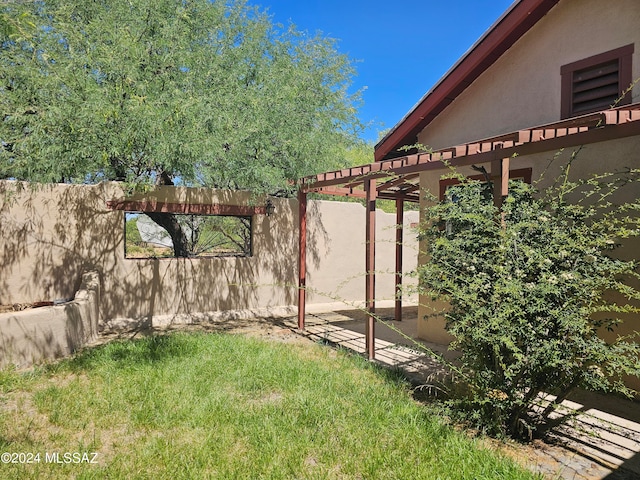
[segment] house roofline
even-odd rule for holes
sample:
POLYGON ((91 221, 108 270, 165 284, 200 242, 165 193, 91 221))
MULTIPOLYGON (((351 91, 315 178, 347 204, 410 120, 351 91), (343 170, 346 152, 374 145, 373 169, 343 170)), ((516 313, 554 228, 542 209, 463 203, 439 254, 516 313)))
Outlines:
POLYGON ((608 141, 633 136, 640 136, 640 102, 632 104, 519 130, 434 151, 419 153, 314 175, 302 178, 298 184, 301 191, 361 198, 366 198, 366 192, 362 187, 366 181, 374 179, 383 180, 376 188, 378 198, 420 202, 419 184, 415 181, 421 173, 445 169, 450 166, 476 165, 513 157, 515 162, 520 157, 577 146, 608 141))
POLYGON ((376 161, 392 158, 406 154, 397 152, 399 147, 416 143, 418 133, 424 128, 459 95, 549 11, 560 0, 516 0, 482 36, 392 129, 375 147, 374 156, 376 161))

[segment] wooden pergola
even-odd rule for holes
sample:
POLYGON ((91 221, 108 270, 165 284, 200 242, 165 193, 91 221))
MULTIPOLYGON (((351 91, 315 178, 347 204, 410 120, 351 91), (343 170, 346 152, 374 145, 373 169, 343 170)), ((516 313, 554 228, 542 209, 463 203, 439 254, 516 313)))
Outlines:
POLYGON ((432 152, 415 154, 307 177, 300 180, 298 193, 299 207, 299 239, 298 328, 305 329, 306 291, 306 229, 307 194, 311 192, 328 195, 349 196, 365 199, 366 211, 365 293, 366 309, 369 314, 366 325, 366 349, 369 359, 374 359, 375 327, 375 214, 377 198, 394 200, 396 205, 396 245, 395 288, 396 294, 395 319, 400 321, 402 313, 401 285, 402 281, 402 266, 403 218, 404 202, 420 202, 419 173, 446 168, 446 165, 459 166, 490 164, 490 174, 494 184, 494 200, 499 204, 508 193, 508 182, 511 159, 524 156, 633 136, 640 135, 640 103, 619 108, 607 110, 541 126, 525 129, 432 152))

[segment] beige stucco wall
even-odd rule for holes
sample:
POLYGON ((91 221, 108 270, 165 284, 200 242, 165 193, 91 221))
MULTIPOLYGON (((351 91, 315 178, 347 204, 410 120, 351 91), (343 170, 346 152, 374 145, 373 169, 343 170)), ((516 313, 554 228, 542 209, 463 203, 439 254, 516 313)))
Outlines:
MULTIPOLYGON (((330 304, 334 303, 336 308, 340 308, 340 302, 360 306, 364 304, 365 292, 365 207, 358 203, 320 201, 311 203, 308 210, 309 220, 308 276, 307 280, 309 299, 311 303, 330 304)), ((395 214, 387 214, 378 209, 376 217, 376 298, 378 306, 391 307, 395 298, 394 281, 395 269, 396 219, 395 214)), ((419 211, 404 211, 403 272, 407 274, 416 269, 418 248, 416 227, 419 220, 419 211)), ((403 284, 410 289, 416 282, 414 277, 404 277, 403 284)), ((409 303, 418 301, 415 295, 407 291, 406 298, 409 303)))
POLYGON ((97 272, 83 273, 80 287, 72 301, 59 305, 0 314, 0 368, 10 365, 21 367, 64 356, 74 352, 96 339, 98 334, 100 288, 97 272))
MULTIPOLYGON (((640 78, 640 5, 637 0, 562 0, 459 96, 418 137, 419 142, 437 149, 456 145, 513 131, 560 120, 560 66, 570 63, 635 42, 633 58, 633 79, 640 78)), ((632 91, 632 102, 640 101, 640 87, 632 91)))
MULTIPOLYGON (((562 0, 491 67, 471 85, 429 125, 419 135, 419 142, 437 149, 447 147, 560 120, 561 66, 585 58, 629 44, 636 44, 633 59, 633 79, 640 79, 640 3, 636 0, 616 0, 605 2, 598 0, 562 0)), ((511 159, 511 169, 532 168, 532 178, 540 189, 546 188, 559 176, 561 168, 575 151, 579 152, 571 167, 571 178, 587 177, 593 174, 640 167, 640 137, 629 138, 587 145, 558 152, 553 151, 531 156, 521 156, 511 159)), ((434 305, 429 299, 421 297, 419 310, 418 333, 420 338, 445 344, 452 340, 444 329, 443 305, 434 305)), ((435 171, 421 174, 421 186, 438 196, 440 176, 446 171, 435 171)), ((640 317, 628 316, 624 325, 614 335, 640 331, 640 317)), ((640 242, 625 244, 624 255, 640 255, 640 242)), ((628 190, 617 201, 627 200, 638 195, 637 188, 628 190)), ((640 87, 636 86, 632 92, 632 102, 640 102, 640 87)), ((639 389, 640 381, 634 379, 629 385, 639 389)), ((466 174, 478 174, 467 168, 460 171, 466 174)))
MULTIPOLYGON (((124 212, 108 210, 107 201, 126 198, 118 183, 104 183, 93 186, 69 185, 42 185, 35 187, 13 182, 0 182, 0 304, 8 304, 70 298, 79 286, 82 273, 89 270, 98 271, 101 284, 100 316, 102 324, 117 325, 126 320, 130 324, 179 322, 196 313, 244 312, 250 314, 291 313, 297 301, 298 207, 296 200, 274 199, 276 211, 272 216, 256 215, 253 221, 253 256, 248 258, 124 259, 124 212)), ((308 242, 308 281, 310 304, 351 304, 364 300, 364 207, 358 204, 317 201, 310 201, 308 208, 309 237, 308 242)), ((165 187, 151 192, 127 197, 161 202, 214 203, 237 205, 264 204, 264 198, 254 198, 248 193, 165 187)), ((395 216, 378 211, 380 238, 378 239, 379 269, 393 271, 395 216)), ((417 245, 415 235, 407 233, 405 250, 406 270, 415 268, 417 245)), ((393 299, 393 276, 381 274, 378 280, 378 290, 382 297, 393 299)), ((417 211, 407 215, 407 225, 417 222, 417 211)))

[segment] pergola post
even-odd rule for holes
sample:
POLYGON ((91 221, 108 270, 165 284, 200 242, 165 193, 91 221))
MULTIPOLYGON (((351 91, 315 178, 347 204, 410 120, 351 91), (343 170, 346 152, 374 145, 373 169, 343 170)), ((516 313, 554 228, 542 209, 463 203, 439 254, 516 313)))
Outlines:
POLYGON ((502 200, 508 196, 509 192, 508 184, 509 184, 510 159, 508 156, 502 160, 501 167, 501 194, 502 200))
MULTIPOLYGON (((491 161, 491 177, 493 181, 493 191, 494 205, 501 209, 503 201, 508 195, 509 170, 510 168, 510 158, 508 157, 499 160, 491 161)), ((501 214, 501 224, 503 229, 506 227, 504 211, 501 214)))
POLYGON ((501 207, 503 199, 508 195, 509 172, 510 166, 510 158, 509 157, 499 160, 495 160, 491 162, 491 176, 493 183, 493 191, 494 203, 497 207, 501 207))
POLYGON ((396 227, 395 250, 395 312, 394 317, 396 321, 402 321, 402 282, 403 260, 403 234, 404 212, 404 199, 400 197, 396 199, 396 227))
POLYGON ((364 182, 366 194, 366 243, 365 254, 366 282, 365 286, 366 306, 368 314, 365 331, 366 343, 366 350, 369 360, 375 359, 375 319, 374 315, 375 311, 375 228, 376 202, 377 192, 375 179, 369 179, 364 182))
POLYGON ((298 328, 302 330, 305 328, 306 296, 306 254, 307 232, 306 212, 307 208, 307 193, 300 189, 298 193, 299 213, 299 245, 298 268, 299 277, 298 282, 298 328))

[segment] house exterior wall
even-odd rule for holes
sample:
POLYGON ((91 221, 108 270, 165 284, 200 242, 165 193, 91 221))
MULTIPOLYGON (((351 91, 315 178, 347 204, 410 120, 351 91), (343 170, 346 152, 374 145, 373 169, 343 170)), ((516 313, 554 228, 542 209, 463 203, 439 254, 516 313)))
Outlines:
MULTIPOLYGON (((635 0, 613 0, 605 2, 598 0, 562 0, 463 92, 435 119, 418 136, 418 141, 435 149, 444 148, 517 130, 560 120, 561 66, 632 43, 635 47, 632 63, 633 79, 640 79, 640 3, 635 0)), ((635 87, 632 93, 632 102, 640 101, 640 87, 635 87)))
MULTIPOLYGON (((211 312, 217 313, 274 315, 294 313, 297 300, 298 206, 296 200, 274 199, 276 211, 272 216, 255 215, 253 219, 253 255, 249 257, 230 257, 178 259, 124 259, 124 212, 107 209, 107 201, 124 199, 125 195, 117 183, 104 183, 97 185, 44 185, 36 186, 0 180, 0 305, 71 298, 80 285, 82 274, 87 271, 97 271, 100 279, 101 300, 99 305, 101 326, 124 323, 137 325, 189 321, 189 315, 211 312)), ((308 208, 308 301, 310 309, 357 303, 364 301, 365 209, 360 204, 319 201, 310 201, 308 208)), ((126 199, 174 203, 246 205, 264 203, 264 199, 253 199, 247 192, 230 192, 172 187, 162 187, 148 193, 131 196, 126 199)), ((395 242, 394 215, 378 211, 379 237, 377 244, 380 256, 379 269, 390 271, 378 277, 378 291, 382 297, 393 299, 393 265, 395 242)), ((406 271, 415 269, 417 245, 416 236, 406 233, 406 271)), ((418 212, 408 212, 405 226, 418 221, 418 212)))
MULTIPOLYGON (((538 181, 536 188, 543 190, 551 185, 561 174, 561 167, 566 164, 574 153, 577 154, 572 162, 570 178, 583 178, 593 174, 617 171, 628 167, 640 168, 640 137, 630 137, 622 139, 583 146, 558 152, 554 151, 530 156, 519 156, 510 160, 511 169, 531 168, 533 181, 538 181)), ((441 344, 448 344, 452 339, 445 330, 444 314, 438 312, 446 311, 446 304, 435 304, 425 297, 421 297, 419 302, 418 331, 419 338, 441 344)), ((436 170, 421 174, 420 180, 422 189, 438 196, 441 176, 451 172, 448 170, 436 170)), ((630 334, 635 331, 640 331, 640 318, 630 317, 615 334, 630 334)), ((618 203, 633 200, 639 194, 633 187, 621 189, 612 200, 618 203)), ((626 240, 622 256, 638 258, 640 250, 640 240, 633 242, 626 240)), ((479 174, 468 166, 458 170, 463 174, 471 176, 479 174)), ((422 195, 421 208, 427 207, 426 195, 422 195)), ((419 258, 419 264, 429 260, 422 253, 419 258)), ((422 244, 420 252, 424 252, 426 245, 422 244)), ((491 167, 486 165, 488 171, 491 167)))
MULTIPOLYGON (((533 27, 418 135, 419 142, 435 149, 444 148, 560 120, 561 82, 560 69, 563 65, 629 44, 635 45, 632 62, 633 78, 640 79, 640 2, 633 0, 616 0, 609 2, 594 0, 563 0, 533 27)), ((540 190, 548 187, 560 174, 562 165, 566 164, 572 154, 578 152, 571 168, 571 178, 585 178, 593 174, 640 167, 640 137, 630 137, 573 148, 528 156, 519 156, 511 159, 511 169, 532 168, 532 178, 540 190)), ((446 305, 435 305, 426 298, 420 298, 418 336, 423 339, 444 344, 452 339, 444 329, 446 305)), ((438 196, 440 176, 446 171, 432 171, 420 174, 421 187, 438 196)), ((603 333, 604 338, 612 339, 617 335, 640 331, 640 318, 629 316, 621 328, 614 335, 603 333)), ((640 242, 627 242, 620 253, 624 256, 639 256, 640 242)), ((629 200, 638 193, 629 189, 615 200, 620 201, 629 200)), ((640 85, 632 90, 632 102, 640 102, 640 85)), ((628 383, 635 388, 640 388, 640 381, 633 379, 628 383)), ((461 173, 477 174, 466 167, 461 173)), ((422 255, 420 262, 429 261, 422 255)))

